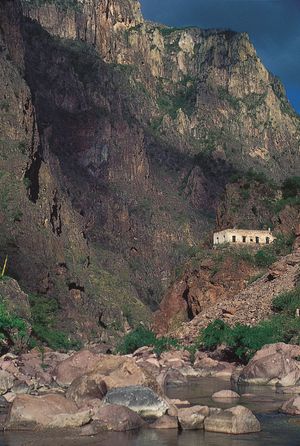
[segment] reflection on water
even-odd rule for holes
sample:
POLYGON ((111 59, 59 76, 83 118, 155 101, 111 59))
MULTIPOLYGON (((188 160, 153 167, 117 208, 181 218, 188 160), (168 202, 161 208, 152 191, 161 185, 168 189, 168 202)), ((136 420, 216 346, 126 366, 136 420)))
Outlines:
MULTIPOLYGON (((237 389, 240 393, 252 393, 252 397, 242 398, 239 403, 244 405, 255 411, 262 424, 263 431, 259 433, 238 436, 210 433, 202 431, 186 431, 181 433, 176 430, 155 430, 147 429, 136 432, 118 433, 104 433, 93 438, 81 438, 77 435, 52 433, 47 434, 17 433, 5 433, 0 438, 0 446, 265 446, 269 444, 273 446, 300 446, 300 424, 296 424, 299 419, 278 414, 277 410, 287 396, 275 394, 273 389, 269 387, 250 386, 237 389)), ((169 389, 168 394, 171 398, 187 399, 193 403, 206 404, 211 406, 228 407, 235 404, 216 403, 210 398, 213 393, 219 390, 231 388, 230 382, 207 378, 183 387, 176 387, 169 389)))

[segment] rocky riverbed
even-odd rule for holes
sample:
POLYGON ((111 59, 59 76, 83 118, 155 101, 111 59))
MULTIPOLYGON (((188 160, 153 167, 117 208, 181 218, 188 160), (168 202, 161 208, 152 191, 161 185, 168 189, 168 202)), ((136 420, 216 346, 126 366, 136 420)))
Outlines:
POLYGON ((246 367, 212 358, 206 352, 198 352, 192 364, 189 352, 183 350, 165 352, 159 358, 150 347, 143 347, 131 355, 119 356, 101 353, 102 347, 94 345, 78 352, 63 354, 47 349, 43 351, 36 349, 19 356, 8 354, 0 357, 1 421, 4 431, 17 431, 74 430, 77 436, 84 438, 98 435, 106 431, 128 431, 149 428, 157 430, 199 430, 236 435, 261 431, 261 423, 252 411, 260 412, 257 406, 266 402, 247 390, 248 385, 270 384, 277 395, 273 410, 292 415, 300 415, 300 361, 300 347, 281 343, 266 346, 256 354, 246 367), (223 379, 221 386, 206 388, 206 401, 193 398, 194 391, 209 380, 223 379), (180 388, 185 391, 177 393, 180 388))

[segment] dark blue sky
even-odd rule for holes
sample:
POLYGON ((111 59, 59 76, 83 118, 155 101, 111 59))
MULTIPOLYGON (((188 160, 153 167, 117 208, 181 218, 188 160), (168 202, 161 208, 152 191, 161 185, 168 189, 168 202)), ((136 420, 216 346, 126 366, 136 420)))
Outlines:
POLYGON ((230 28, 237 31, 245 31, 249 33, 251 39, 255 46, 258 53, 266 67, 276 75, 280 77, 284 84, 289 98, 295 109, 300 113, 300 0, 141 0, 143 12, 146 19, 177 27, 193 25, 203 28, 230 28))

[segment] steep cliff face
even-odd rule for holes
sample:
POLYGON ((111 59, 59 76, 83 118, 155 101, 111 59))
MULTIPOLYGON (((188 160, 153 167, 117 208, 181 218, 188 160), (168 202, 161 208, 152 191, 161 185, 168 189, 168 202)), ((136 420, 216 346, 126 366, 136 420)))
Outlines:
MULTIPOLYGON (((24 18, 18 1, 4 0, 1 4, 1 76, 0 80, 1 158, 1 219, 0 250, 2 258, 8 252, 10 272, 26 290, 57 298, 62 309, 60 324, 84 336, 105 337, 143 319, 149 319, 150 309, 155 309, 174 276, 174 269, 186 260, 214 226, 214 218, 217 208, 219 222, 234 221, 225 209, 221 210, 220 200, 233 172, 253 167, 265 171, 277 181, 299 169, 299 120, 287 102, 281 85, 261 64, 247 35, 222 30, 176 29, 144 22, 138 1, 132 0, 23 0, 24 18)), ((184 317, 195 316, 206 303, 206 296, 198 295, 201 287, 216 288, 202 271, 187 280, 183 291, 184 317)), ((270 214, 261 212, 260 218, 263 223, 270 214)))
MULTIPOLYGON (((139 114, 136 118, 145 122, 160 139, 193 156, 202 153, 226 160, 237 168, 245 170, 251 167, 265 171, 274 178, 281 179, 290 174, 298 171, 300 139, 299 132, 299 120, 287 100, 281 82, 265 69, 247 35, 225 30, 201 30, 193 28, 180 29, 170 28, 145 22, 141 15, 138 2, 101 0, 78 3, 78 9, 61 10, 53 4, 34 8, 30 7, 32 0, 23 1, 29 5, 26 9, 27 14, 38 21, 51 33, 58 36, 84 40, 94 45, 106 62, 132 66, 130 77, 134 83, 142 83, 149 97, 147 114, 139 114)), ((195 177, 196 172, 192 172, 191 182, 195 177)))
MULTIPOLYGON (((128 265, 122 258, 102 247, 96 250, 86 237, 87 228, 92 222, 92 216, 88 214, 82 215, 73 202, 75 193, 71 196, 65 176, 63 159, 67 161, 69 152, 64 154, 61 160, 57 154, 62 147, 68 147, 68 138, 76 121, 71 120, 70 110, 76 109, 76 104, 86 101, 77 89, 76 81, 66 95, 60 96, 59 87, 52 92, 57 102, 62 101, 66 110, 66 114, 59 113, 60 109, 47 109, 47 122, 43 121, 43 106, 39 107, 39 97, 43 103, 42 91, 31 90, 24 78, 28 79, 29 84, 34 75, 28 71, 28 62, 33 62, 34 52, 29 58, 23 35, 24 31, 21 12, 17 2, 7 0, 1 3, 1 61, 0 65, 1 105, 1 165, 1 227, 0 244, 2 261, 7 253, 9 273, 18 279, 25 289, 43 296, 50 296, 58 300, 61 308, 59 325, 81 336, 100 335, 104 328, 113 330, 123 328, 125 310, 129 306, 131 321, 147 318, 148 310, 140 301, 136 290, 130 282, 128 265), (56 124, 63 127, 62 134, 56 129, 56 124), (109 326, 113 320, 118 327, 109 326), (67 138, 61 147, 61 138, 67 138), (51 114, 57 114, 55 120, 51 114)), ((77 164, 77 171, 72 172, 79 179, 82 166, 77 164)), ((80 202, 81 196, 79 190, 77 197, 80 202)), ((44 54, 44 62, 49 55, 44 54)))

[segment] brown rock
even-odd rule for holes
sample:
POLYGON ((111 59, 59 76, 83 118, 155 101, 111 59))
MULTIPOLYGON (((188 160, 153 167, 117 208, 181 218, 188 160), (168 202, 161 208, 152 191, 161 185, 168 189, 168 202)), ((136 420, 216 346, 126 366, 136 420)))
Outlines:
POLYGON ((168 415, 164 415, 158 419, 153 423, 150 424, 149 427, 155 429, 178 429, 178 421, 177 417, 173 417, 168 415))
POLYGON ((218 377, 231 377, 235 369, 235 365, 230 363, 215 360, 211 358, 204 358, 194 362, 194 368, 196 369, 200 376, 205 377, 211 376, 218 377))
POLYGON ((280 409, 281 412, 291 415, 300 415, 300 396, 299 396, 292 398, 289 400, 283 403, 283 404, 280 409))
POLYGON ((108 389, 129 386, 138 386, 138 385, 152 388, 155 391, 161 393, 161 390, 154 376, 147 370, 138 366, 133 358, 121 356, 117 356, 103 355, 101 360, 89 375, 89 380, 94 380, 99 383, 102 378, 105 382, 108 389))
POLYGON ((300 383, 300 362, 292 358, 300 356, 300 346, 292 345, 281 343, 276 343, 278 344, 267 345, 257 352, 250 362, 240 373, 238 377, 238 381, 256 384, 279 384, 282 386, 294 386, 300 383))
POLYGON ((60 428, 79 427, 89 422, 91 418, 91 414, 89 411, 79 412, 75 403, 60 395, 30 396, 32 395, 17 395, 11 406, 6 425, 6 429, 11 430, 27 430, 51 428, 60 428))
POLYGON ((101 375, 92 377, 88 375, 83 375, 73 381, 66 394, 66 398, 73 400, 76 404, 82 405, 86 400, 91 399, 101 399, 106 395, 107 391, 107 387, 105 382, 102 378, 101 375))
POLYGON ((241 434, 245 433, 258 432, 261 430, 259 421, 257 419, 250 410, 242 406, 237 406, 214 414, 206 418, 204 424, 206 431, 233 434, 241 434))
POLYGON ((178 410, 178 421, 181 429, 186 430, 199 429, 203 429, 205 417, 209 416, 209 408, 206 406, 201 406, 194 406, 187 408, 182 408, 178 410))
POLYGON ((54 376, 59 384, 63 386, 68 386, 77 378, 93 370, 100 362, 102 358, 102 355, 98 355, 93 353, 88 350, 83 350, 76 353, 70 357, 59 363, 53 373, 54 376))
POLYGON ((93 415, 93 419, 92 423, 85 427, 81 431, 81 436, 88 436, 95 435, 103 431, 126 431, 141 428, 145 423, 141 417, 137 414, 131 410, 129 408, 117 405, 108 405, 101 408, 93 415))

